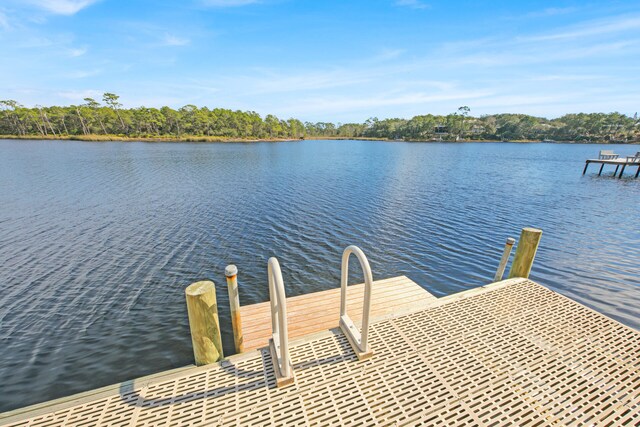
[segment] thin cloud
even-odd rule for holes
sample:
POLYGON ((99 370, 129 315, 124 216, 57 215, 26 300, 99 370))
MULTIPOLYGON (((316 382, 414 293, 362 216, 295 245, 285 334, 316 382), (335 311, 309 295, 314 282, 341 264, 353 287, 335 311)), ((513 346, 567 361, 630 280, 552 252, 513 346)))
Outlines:
POLYGON ((186 38, 184 38, 169 34, 165 34, 165 35, 163 39, 163 44, 167 46, 184 46, 189 44, 190 40, 186 38))
POLYGON ((27 3, 55 14, 66 15, 73 15, 85 8, 97 2, 99 0, 26 0, 27 3))
POLYGON ((536 81, 548 81, 546 82, 555 81, 586 81, 590 80, 607 79, 611 77, 603 75, 578 75, 572 74, 566 75, 560 74, 562 75, 542 75, 533 77, 529 80, 536 81))
POLYGON ((68 53, 70 57, 78 57, 82 56, 86 54, 88 50, 86 47, 81 47, 83 48, 72 48, 68 50, 68 53))
POLYGON ((576 39, 586 37, 622 32, 632 30, 640 29, 640 17, 636 16, 630 17, 623 16, 610 20, 593 21, 573 28, 568 30, 544 35, 519 38, 523 41, 544 41, 561 40, 576 39))
POLYGON ((74 79, 83 79, 94 76, 99 74, 103 71, 99 69, 95 69, 93 70, 81 70, 75 71, 69 74, 67 78, 74 79))
POLYGON ((304 71, 296 73, 288 73, 279 71, 265 70, 257 70, 252 76, 234 76, 228 80, 230 84, 235 84, 244 89, 250 95, 321 90, 339 87, 350 86, 371 81, 371 77, 355 72, 339 69, 337 70, 315 71, 304 71))
POLYGON ((394 4, 401 7, 406 7, 414 9, 429 9, 431 6, 418 0, 396 0, 394 4))
POLYGON ((343 97, 321 98, 309 99, 284 108, 284 110, 293 114, 297 112, 306 114, 311 113, 343 112, 356 110, 365 111, 377 107, 423 105, 427 111, 427 106, 434 103, 446 101, 462 101, 467 102, 472 99, 486 98, 492 96, 493 92, 486 90, 472 90, 470 91, 453 91, 446 93, 435 94, 410 92, 401 94, 387 94, 364 98, 362 97, 343 97))
POLYGON ((0 11, 0 29, 6 30, 7 31, 11 29, 11 27, 9 23, 9 21, 6 15, 3 11, 0 11))
POLYGON ((387 61, 398 58, 407 51, 404 49, 383 49, 380 53, 372 58, 372 62, 382 62, 387 61))
POLYGON ((225 8, 226 7, 236 7, 259 3, 259 0, 202 0, 201 2, 204 6, 215 7, 225 8))
POLYGON ((563 8, 551 7, 538 11, 532 12, 526 15, 528 17, 532 17, 536 18, 541 17, 547 17, 567 14, 572 13, 578 10, 576 7, 567 7, 563 8))
POLYGON ((98 90, 91 89, 87 90, 78 90, 62 91, 55 94, 62 98, 67 99, 73 102, 80 102, 84 101, 84 98, 93 98, 98 99, 102 96, 103 92, 98 90))

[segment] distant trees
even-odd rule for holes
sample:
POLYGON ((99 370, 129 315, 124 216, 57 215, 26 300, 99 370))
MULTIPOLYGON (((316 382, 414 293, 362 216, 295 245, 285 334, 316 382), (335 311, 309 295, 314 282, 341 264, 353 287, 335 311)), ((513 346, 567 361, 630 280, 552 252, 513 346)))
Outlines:
POLYGON ((544 139, 603 142, 624 142, 640 140, 640 120, 637 115, 631 117, 618 113, 568 114, 552 120, 521 114, 500 114, 472 117, 468 106, 462 106, 449 115, 419 115, 409 119, 395 118, 385 119, 371 118, 362 123, 304 122, 293 118, 282 120, 272 114, 263 118, 255 111, 236 111, 219 108, 200 108, 194 105, 186 105, 176 110, 169 107, 155 108, 142 107, 127 109, 123 108, 118 95, 105 92, 101 103, 92 98, 85 98, 81 105, 26 108, 14 100, 0 100, 0 135, 39 136, 107 135, 141 137, 164 137, 185 138, 191 136, 221 137, 230 139, 323 137, 400 139, 407 140, 540 140, 544 139))
POLYGON ((14 100, 0 101, 0 135, 17 135, 21 136, 36 135, 45 136, 94 135, 105 135, 143 137, 170 137, 205 136, 229 138, 302 138, 307 134, 307 127, 300 121, 293 118, 282 120, 270 114, 263 119, 254 111, 236 111, 220 108, 210 109, 206 107, 200 108, 194 105, 186 105, 176 110, 169 107, 155 108, 142 107, 127 109, 123 108, 119 96, 113 93, 105 93, 102 98, 103 104, 92 98, 84 98, 85 103, 80 105, 26 108, 14 100))
POLYGON ((553 120, 521 114, 500 114, 471 117, 469 107, 463 105, 454 113, 445 116, 427 115, 416 116, 409 120, 403 119, 388 119, 380 120, 373 118, 366 121, 363 129, 359 136, 377 138, 416 140, 442 139, 447 140, 540 140, 547 139, 563 141, 627 142, 640 140, 640 121, 636 114, 633 118, 619 113, 568 114, 553 120))

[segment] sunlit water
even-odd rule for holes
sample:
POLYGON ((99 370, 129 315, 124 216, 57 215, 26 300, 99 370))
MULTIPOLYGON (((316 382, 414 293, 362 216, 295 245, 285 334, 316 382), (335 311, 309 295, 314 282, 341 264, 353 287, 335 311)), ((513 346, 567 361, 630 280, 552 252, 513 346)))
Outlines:
MULTIPOLYGON (((237 144, 115 143, 0 141, 0 410, 6 410, 193 363, 183 290, 191 282, 208 277, 217 283, 226 352, 233 351, 223 267, 234 262, 239 268, 241 304, 267 301, 266 260, 277 255, 281 264, 289 296, 338 287, 341 250, 351 243, 360 246, 368 256, 376 279, 405 274, 435 295, 442 296, 487 283, 493 277, 506 237, 517 237, 523 226, 536 226, 545 230, 531 278, 637 329, 640 325, 640 179, 633 179, 635 168, 620 180, 609 176, 581 175, 585 159, 598 154, 599 145, 479 143, 456 144, 342 141, 237 144)), ((635 146, 606 146, 624 155, 638 150, 635 146)))

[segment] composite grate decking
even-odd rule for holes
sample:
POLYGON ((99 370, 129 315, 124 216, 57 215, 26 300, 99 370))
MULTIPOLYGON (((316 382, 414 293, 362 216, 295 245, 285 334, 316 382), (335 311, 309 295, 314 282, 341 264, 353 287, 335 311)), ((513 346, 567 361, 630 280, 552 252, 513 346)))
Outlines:
POLYGON ((92 425, 139 426, 222 425, 398 425, 479 426, 502 425, 536 426, 549 425, 637 425, 640 421, 640 333, 528 280, 513 279, 438 300, 429 309, 373 323, 370 334, 374 358, 358 362, 345 337, 337 329, 292 343, 291 351, 296 377, 296 385, 281 389, 276 388, 272 364, 266 350, 249 352, 219 364, 184 371, 171 378, 148 382, 104 396, 79 398, 69 402, 15 413, 3 421, 13 426, 92 425))

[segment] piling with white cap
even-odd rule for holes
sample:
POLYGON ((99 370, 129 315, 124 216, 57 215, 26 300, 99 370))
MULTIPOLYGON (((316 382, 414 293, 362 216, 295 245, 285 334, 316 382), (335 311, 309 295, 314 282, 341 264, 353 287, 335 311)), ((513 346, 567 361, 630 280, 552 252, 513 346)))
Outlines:
POLYGON ((227 282, 233 331, 235 350, 238 353, 244 352, 244 348, 242 328, 237 277, 238 271, 236 265, 230 264, 225 269, 225 274, 227 282))

